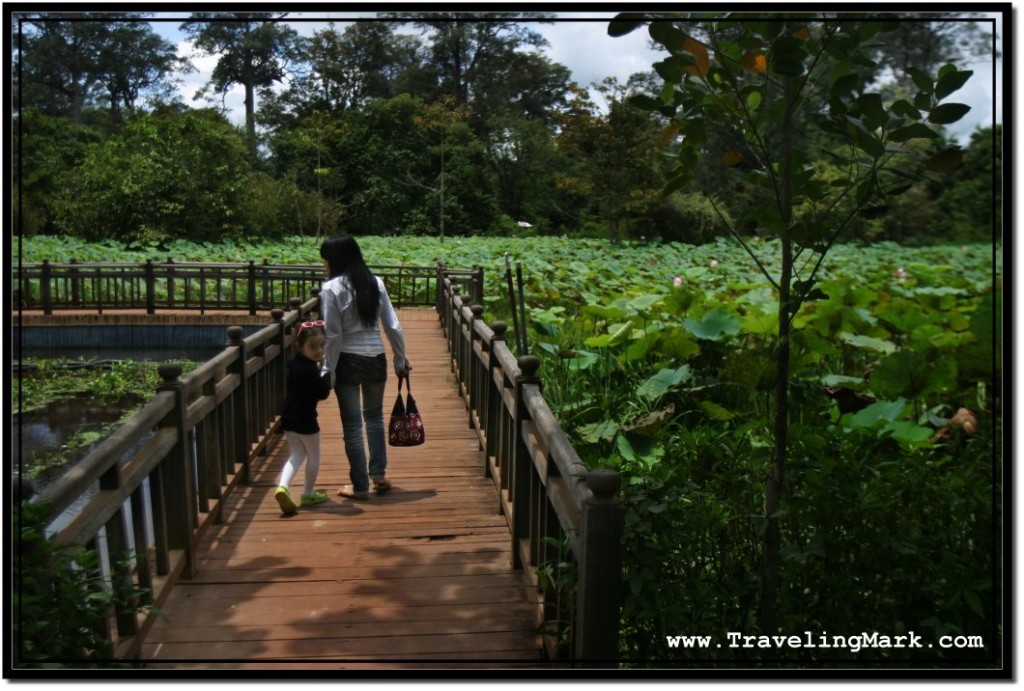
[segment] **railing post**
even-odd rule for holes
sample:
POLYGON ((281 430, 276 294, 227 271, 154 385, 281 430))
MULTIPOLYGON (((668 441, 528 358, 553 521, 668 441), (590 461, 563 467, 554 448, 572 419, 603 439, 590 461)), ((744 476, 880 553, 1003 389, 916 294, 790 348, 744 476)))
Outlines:
POLYGON ((250 260, 248 267, 248 274, 247 297, 250 315, 255 317, 256 311, 256 266, 254 261, 250 260))
POLYGON ((172 257, 168 256, 166 262, 167 305, 168 308, 172 309, 175 307, 175 303, 174 292, 175 294, 174 262, 172 257))
POLYGON ((612 667, 618 656, 618 636, 620 620, 619 603, 621 599, 622 539, 624 523, 624 509, 618 494, 621 484, 620 474, 613 470, 598 469, 587 473, 586 483, 592 494, 584 503, 581 513, 581 536, 582 554, 577 555, 578 573, 574 659, 590 662, 605 661, 612 667))
POLYGON ((529 539, 530 503, 530 486, 531 460, 523 435, 523 423, 530 419, 524 402, 523 391, 524 386, 530 384, 540 386, 540 380, 537 374, 541 361, 535 356, 522 356, 517 359, 520 372, 515 381, 515 405, 513 431, 513 452, 511 460, 509 498, 512 509, 512 566, 517 569, 523 567, 520 545, 521 541, 529 539))
POLYGON ((48 260, 44 260, 41 267, 40 278, 40 296, 44 315, 52 315, 51 280, 52 269, 48 260))
POLYGON ((283 411, 287 370, 286 364, 288 356, 288 342, 284 317, 286 311, 276 308, 271 311, 273 321, 278 327, 277 345, 281 348, 279 355, 275 360, 272 366, 275 374, 271 386, 271 399, 268 403, 272 408, 274 415, 282 415, 283 411))
POLYGON ((446 265, 442 262, 437 262, 436 290, 436 303, 435 307, 440 318, 444 323, 444 307, 445 303, 444 294, 444 274, 446 270, 446 265))
POLYGON ((234 443, 235 457, 231 460, 236 466, 241 464, 241 483, 246 484, 250 482, 249 461, 251 442, 249 432, 251 425, 249 410, 248 383, 246 375, 245 351, 242 327, 238 326, 231 326, 227 328, 228 340, 227 347, 237 347, 237 356, 227 368, 228 372, 238 375, 239 379, 238 386, 232 394, 233 398, 232 412, 233 416, 232 425, 234 436, 234 443))
POLYGON ((449 351, 452 356, 452 371, 456 373, 461 395, 461 383, 462 373, 458 371, 461 364, 461 356, 462 352, 461 341, 461 306, 456 304, 456 300, 460 298, 460 287, 453 284, 451 288, 452 292, 449 309, 451 313, 450 316, 450 327, 448 336, 449 342, 449 351))
MULTIPOLYGON (((490 477, 491 473, 489 459, 494 457, 500 468, 507 469, 507 464, 499 456, 503 397, 502 387, 495 383, 495 370, 501 368, 495 353, 495 344, 504 342, 507 326, 503 321, 498 321, 491 324, 492 336, 488 345, 489 357, 488 369, 485 375, 487 383, 484 387, 485 397, 485 418, 482 422, 485 432, 486 445, 485 452, 485 476, 490 477)), ((506 477, 500 485, 501 489, 507 488, 506 477)))
POLYGON ((155 274, 152 259, 147 259, 145 266, 146 296, 146 311, 149 316, 155 314, 155 274))
POLYGON ((186 427, 187 403, 184 386, 180 379, 181 365, 168 363, 160 366, 157 371, 162 380, 157 391, 172 391, 175 395, 175 407, 163 421, 162 426, 176 428, 178 441, 160 466, 162 499, 168 544, 171 549, 182 549, 186 555, 184 577, 193 578, 196 572, 196 558, 194 540, 194 488, 192 447, 189 431, 186 427))
POLYGON ((482 303, 484 294, 484 271, 483 267, 475 266, 473 268, 472 289, 472 300, 476 303, 482 303))
MULTIPOLYGON (((69 276, 71 292, 71 304, 75 306, 79 306, 81 299, 81 294, 78 276, 78 270, 72 266, 69 270, 69 276)), ((77 264, 77 260, 75 258, 71 258, 68 264, 73 265, 77 264)))
POLYGON ((481 368, 477 364, 474 345, 477 339, 475 327, 475 322, 481 320, 485 308, 478 304, 473 304, 470 308, 472 315, 469 322, 469 333, 467 359, 467 370, 464 375, 466 381, 469 413, 468 422, 471 430, 474 426, 473 415, 478 412, 477 407, 479 403, 479 373, 481 368))

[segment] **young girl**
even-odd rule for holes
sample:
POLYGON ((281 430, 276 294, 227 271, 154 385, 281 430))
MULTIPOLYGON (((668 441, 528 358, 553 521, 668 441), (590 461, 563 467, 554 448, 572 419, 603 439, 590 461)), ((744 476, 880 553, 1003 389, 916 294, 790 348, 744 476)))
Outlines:
POLYGON ((344 235, 326 240, 321 247, 321 257, 325 262, 328 278, 320 290, 321 312, 326 322, 326 359, 323 369, 331 375, 341 414, 346 455, 349 463, 351 483, 338 490, 338 496, 361 500, 368 499, 371 482, 376 493, 387 492, 393 486, 386 477, 387 459, 386 435, 383 414, 383 400, 387 371, 385 350, 380 331, 384 331, 392 347, 394 371, 399 378, 407 377, 411 367, 405 353, 404 335, 383 282, 370 271, 354 238, 344 235), (364 443, 364 421, 369 457, 364 443))
POLYGON ((328 398, 331 389, 330 375, 321 376, 320 369, 325 352, 325 333, 323 321, 306 321, 300 325, 293 342, 294 354, 287 365, 286 386, 282 425, 290 451, 290 457, 281 474, 275 496, 283 512, 287 515, 294 513, 297 507, 289 492, 289 485, 305 459, 306 463, 304 492, 301 498, 301 504, 306 507, 327 501, 327 494, 315 490, 320 458, 320 439, 316 408, 319 401, 328 398))

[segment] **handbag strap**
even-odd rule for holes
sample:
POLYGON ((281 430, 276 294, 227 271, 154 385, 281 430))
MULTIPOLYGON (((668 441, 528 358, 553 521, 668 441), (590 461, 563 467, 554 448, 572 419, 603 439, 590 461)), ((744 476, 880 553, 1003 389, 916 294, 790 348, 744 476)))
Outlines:
POLYGON ((408 391, 411 395, 411 382, 410 378, 408 374, 404 376, 399 378, 398 391, 400 395, 402 389, 403 381, 407 382, 408 391))

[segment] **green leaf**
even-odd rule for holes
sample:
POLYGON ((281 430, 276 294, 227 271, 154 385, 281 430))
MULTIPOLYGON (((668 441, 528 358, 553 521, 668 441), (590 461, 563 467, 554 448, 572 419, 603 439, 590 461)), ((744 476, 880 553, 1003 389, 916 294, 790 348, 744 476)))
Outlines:
POLYGON ((647 111, 654 111, 659 109, 663 104, 657 99, 646 94, 635 94, 627 99, 630 104, 640 109, 647 111))
POLYGON ((670 51, 681 50, 687 36, 681 31, 670 21, 660 20, 662 21, 651 21, 649 28, 649 36, 656 42, 669 49, 670 51))
POLYGON ((691 376, 690 367, 685 364, 676 369, 664 368, 641 384, 636 391, 637 395, 652 401, 657 400, 674 387, 685 381, 689 380, 691 376))
POLYGON ((915 85, 922 91, 931 93, 934 89, 934 85, 930 76, 918 68, 912 67, 908 67, 907 72, 911 77, 915 85))
POLYGON ((762 94, 760 90, 753 90, 746 96, 746 104, 748 109, 752 111, 756 110, 760 105, 762 101, 762 94))
POLYGON ((625 432, 642 436, 652 436, 660 429, 670 422, 675 414, 675 405, 671 403, 663 408, 647 414, 638 416, 621 425, 621 429, 625 432))
POLYGON ((885 155, 886 152, 885 147, 881 140, 871 133, 857 128, 854 133, 855 141, 858 147, 874 159, 878 159, 885 155))
POLYGON ((682 320, 682 325, 698 338, 713 341, 721 340, 726 335, 734 335, 738 333, 741 325, 739 319, 733 315, 720 308, 716 308, 704 314, 699 322, 688 318, 682 320))
POLYGON ((684 65, 678 57, 674 56, 670 57, 655 63, 652 66, 657 74, 667 83, 671 84, 675 84, 682 81, 684 76, 684 65))
POLYGON ((905 99, 900 99, 893 103, 890 109, 891 112, 901 117, 908 117, 914 120, 920 120, 922 117, 921 112, 905 99))
POLYGON ((963 86, 973 74, 973 71, 956 71, 954 66, 954 71, 945 73, 940 73, 940 77, 935 86, 935 95, 937 99, 941 100, 958 90, 963 86))
POLYGON ((914 398, 920 395, 928 386, 933 369, 922 354, 914 351, 903 350, 887 355, 870 374, 870 387, 879 397, 886 398, 904 397, 914 398))
POLYGON ((901 446, 912 450, 918 448, 929 445, 934 432, 929 428, 921 426, 909 421, 891 421, 882 429, 882 433, 889 433, 901 446))
POLYGON ((905 399, 898 399, 894 401, 878 401, 850 416, 848 425, 852 428, 871 428, 881 421, 892 422, 901 416, 907 405, 905 399))
POLYGON ((611 441, 620 428, 613 420, 604 420, 600 422, 582 426, 577 429, 580 436, 585 442, 593 444, 602 441, 611 441))
POLYGON ((939 137, 938 133, 922 123, 915 123, 908 126, 897 129, 889 134, 889 140, 896 142, 904 142, 913 139, 934 139, 939 137))
POLYGON ((868 128, 872 130, 883 126, 887 120, 887 116, 882 103, 881 95, 877 93, 867 93, 860 96, 857 100, 857 104, 866 121, 868 128))
POLYGON ((866 384, 864 378, 836 374, 824 375, 821 380, 822 385, 833 388, 848 388, 857 391, 863 390, 866 384))
POLYGON ((954 103, 948 103, 937 106, 930 111, 928 118, 929 122, 942 125, 955 123, 964 117, 972 108, 966 104, 954 103))
POLYGON ((612 37, 620 37, 628 34, 640 27, 643 23, 643 14, 639 13, 625 12, 616 15, 609 23, 607 31, 608 35, 612 37))
POLYGON ((705 400, 700 402, 699 407, 712 419, 720 421, 726 421, 736 417, 736 413, 729 410, 714 402, 705 400))
POLYGON ((866 349, 888 354, 896 351, 896 345, 889 341, 877 338, 844 332, 839 334, 840 339, 844 342, 856 348, 866 349))

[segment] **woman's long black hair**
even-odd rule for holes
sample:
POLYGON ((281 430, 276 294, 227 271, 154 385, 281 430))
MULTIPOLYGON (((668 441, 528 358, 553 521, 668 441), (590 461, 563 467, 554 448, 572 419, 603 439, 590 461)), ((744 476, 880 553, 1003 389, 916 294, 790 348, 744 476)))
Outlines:
POLYGON ((361 321, 366 327, 371 327, 376 323, 379 310, 380 291, 376 278, 369 269, 364 260, 358 244, 354 238, 348 235, 341 235, 324 241, 320 249, 320 255, 328 264, 329 279, 345 275, 354 291, 356 298, 356 307, 361 321))

